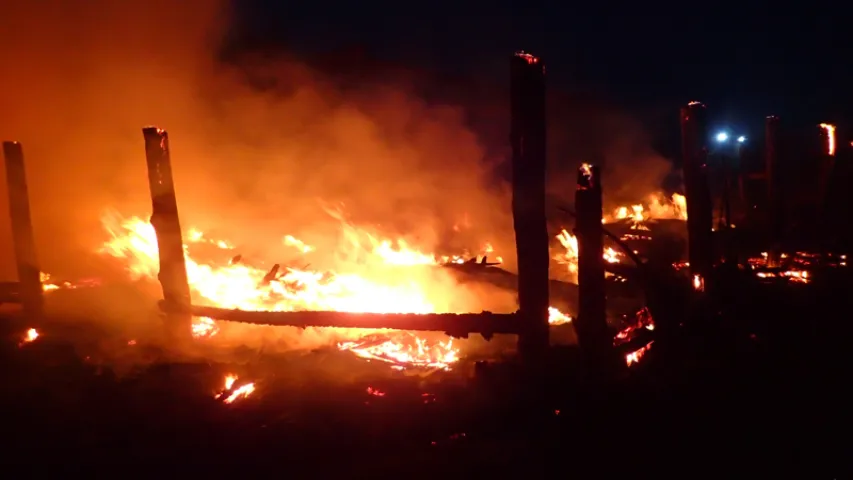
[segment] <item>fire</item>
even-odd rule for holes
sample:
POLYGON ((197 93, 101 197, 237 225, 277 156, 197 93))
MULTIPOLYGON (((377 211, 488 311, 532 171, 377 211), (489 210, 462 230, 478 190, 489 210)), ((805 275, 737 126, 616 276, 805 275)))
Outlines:
MULTIPOLYGON (((292 311, 311 310, 384 313, 419 313, 452 312, 454 308, 450 301, 459 289, 448 273, 435 267, 444 263, 461 261, 461 257, 444 257, 419 251, 404 241, 383 239, 341 220, 342 241, 333 257, 346 260, 341 271, 331 272, 291 266, 269 269, 256 267, 229 253, 227 262, 202 262, 191 253, 191 246, 202 243, 224 250, 234 249, 230 243, 209 238, 200 230, 188 228, 184 246, 188 280, 196 302, 220 307, 250 311, 292 311)), ((459 348, 449 339, 432 342, 410 332, 392 332, 336 328, 336 332, 347 340, 337 344, 340 350, 349 351, 361 358, 388 363, 399 369, 413 366, 446 370, 460 359, 459 348)), ((159 255, 155 231, 150 223, 138 217, 124 218, 111 212, 102 218, 105 229, 113 237, 102 246, 102 253, 121 259, 131 278, 156 280, 159 268, 159 255)), ((211 338, 220 332, 218 323, 209 318, 195 318, 191 329, 195 338, 211 338)), ((317 248, 289 234, 283 238, 282 245, 296 250, 298 255, 316 252, 317 248)), ((548 315, 551 324, 566 324, 572 319, 555 308, 551 308, 548 315)), ((489 254, 494 248, 487 243, 482 250, 489 254)))
POLYGON ((554 307, 549 307, 549 324, 553 326, 558 325, 569 323, 572 321, 572 318, 554 307))
POLYGON ((654 342, 653 340, 647 344, 639 349, 629 353, 626 356, 626 363, 629 367, 639 362, 642 358, 648 351, 651 347, 654 342))
POLYGON ((40 335, 38 331, 34 328, 29 328, 26 332, 21 341, 21 345, 33 342, 38 339, 40 335))
POLYGON ((696 291, 702 292, 705 288, 705 284, 704 279, 701 275, 697 274, 693 275, 692 283, 693 289, 696 291))
POLYGON ((237 375, 229 374, 225 376, 224 383, 224 389, 213 398, 220 399, 226 404, 230 404, 241 398, 245 398, 252 394, 255 390, 255 386, 254 383, 247 383, 235 389, 235 384, 238 379, 237 375))
MULTIPOLYGON (((650 231, 647 223, 662 219, 687 220, 686 198, 679 194, 674 194, 668 199, 661 194, 654 194, 649 196, 645 204, 637 204, 629 206, 620 206, 601 219, 603 224, 625 221, 631 221, 631 230, 644 231, 650 231)), ((577 281, 578 239, 563 228, 556 237, 565 250, 556 254, 553 258, 557 263, 566 265, 571 279, 577 281)), ((606 247, 602 257, 609 263, 620 263, 623 257, 622 253, 610 247, 606 247)), ((623 235, 622 240, 639 240, 651 238, 641 232, 637 234, 623 235)))
POLYGON ((687 220, 686 198, 682 195, 678 194, 674 194, 668 199, 661 194, 653 194, 648 197, 646 204, 637 204, 629 206, 621 206, 613 210, 610 215, 606 215, 603 219, 603 223, 612 223, 628 219, 633 222, 632 229, 643 230, 649 230, 643 223, 657 219, 670 219, 687 220))
POLYGON ((836 132, 836 128, 833 124, 822 123, 818 126, 826 131, 827 137, 827 154, 831 156, 835 156, 836 146, 836 138, 835 134, 836 132))
MULTIPOLYGON (((558 263, 567 265, 568 270, 572 278, 576 280, 576 276, 578 271, 578 257, 579 253, 577 237, 569 233, 567 230, 563 229, 556 237, 561 244, 565 248, 565 252, 558 253, 554 258, 558 263)), ((620 263, 622 254, 613 248, 607 247, 604 251, 603 256, 604 260, 610 263, 620 263)))
POLYGON ((413 342, 402 342, 398 339, 390 340, 385 337, 377 337, 356 341, 340 342, 337 347, 341 350, 350 351, 360 358, 390 363, 400 369, 410 366, 449 370, 452 364, 459 360, 459 351, 453 347, 452 338, 445 342, 439 342, 431 346, 425 340, 409 333, 412 337, 413 342))
POLYGON ((85 287, 93 287, 99 285, 100 281, 96 279, 86 279, 75 282, 64 281, 58 282, 54 280, 50 274, 44 272, 40 272, 40 280, 42 284, 42 290, 46 293, 62 289, 75 289, 85 287))

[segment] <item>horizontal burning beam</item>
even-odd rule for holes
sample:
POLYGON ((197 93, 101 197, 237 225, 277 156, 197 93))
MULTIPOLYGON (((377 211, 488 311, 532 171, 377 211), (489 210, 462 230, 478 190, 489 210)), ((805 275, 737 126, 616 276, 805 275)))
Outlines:
MULTIPOLYGON (((349 313, 329 311, 301 311, 291 312, 245 311, 193 305, 190 312, 193 316, 206 317, 217 320, 272 326, 355 328, 366 329, 387 329, 443 332, 456 337, 464 337, 471 333, 478 333, 487 337, 493 334, 518 334, 521 328, 518 313, 502 314, 488 312, 455 314, 399 314, 349 313)), ((159 301, 159 307, 165 313, 181 313, 164 301, 159 301)))

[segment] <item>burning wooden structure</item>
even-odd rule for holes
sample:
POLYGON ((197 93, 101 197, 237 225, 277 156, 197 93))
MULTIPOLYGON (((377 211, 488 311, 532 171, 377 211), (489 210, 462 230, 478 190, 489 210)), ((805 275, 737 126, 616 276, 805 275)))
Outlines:
MULTIPOLYGON (((547 228, 545 199, 546 135, 544 66, 539 58, 526 53, 517 53, 511 59, 511 141, 513 152, 513 195, 512 206, 519 269, 518 278, 519 309, 516 313, 408 314, 346 313, 331 311, 294 311, 284 312, 232 310, 191 304, 181 237, 181 230, 172 175, 167 131, 154 127, 143 129, 153 212, 151 220, 159 243, 160 271, 159 278, 163 291, 162 311, 166 313, 171 331, 184 336, 189 333, 191 316, 263 325, 306 327, 377 328, 444 332, 457 337, 466 337, 473 332, 488 338, 494 334, 514 334, 518 336, 518 351, 527 361, 538 361, 544 357, 549 347, 549 237, 547 228)), ((580 178, 578 194, 581 200, 581 216, 587 223, 579 222, 583 256, 581 264, 582 288, 586 288, 588 296, 581 313, 583 326, 580 341, 593 358, 601 356, 602 349, 612 353, 612 337, 605 322, 604 271, 601 261, 603 249, 601 226, 601 189, 597 176, 580 178)))
POLYGON ((4 141, 3 145, 12 233, 18 278, 18 282, 0 282, 0 302, 21 303, 25 317, 35 319, 41 316, 43 309, 43 293, 40 269, 34 239, 24 158, 22 145, 18 142, 4 141))

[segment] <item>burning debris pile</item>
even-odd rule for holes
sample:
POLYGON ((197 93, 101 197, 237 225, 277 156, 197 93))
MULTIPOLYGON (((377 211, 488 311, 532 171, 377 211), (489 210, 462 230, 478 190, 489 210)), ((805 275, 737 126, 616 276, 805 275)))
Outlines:
MULTIPOLYGON (((610 228, 620 231, 620 240, 638 248, 641 244, 652 240, 652 227, 661 220, 674 220, 683 222, 687 219, 686 200, 684 196, 679 194, 674 194, 668 199, 662 192, 649 196, 646 203, 640 203, 628 206, 620 206, 613 209, 612 213, 602 218, 602 223, 610 228)), ((565 250, 554 255, 553 260, 559 264, 565 265, 568 271, 568 280, 577 283, 578 239, 563 228, 556 238, 565 250)), ((605 260, 609 263, 620 263, 625 259, 625 254, 612 246, 607 246, 603 254, 605 260)))
MULTIPOLYGON (((444 313, 459 310, 459 300, 466 301, 469 310, 477 309, 482 298, 467 294, 449 270, 435 267, 466 264, 463 255, 447 256, 422 252, 400 240, 383 239, 371 232, 341 220, 339 249, 330 256, 343 259, 340 271, 312 269, 310 258, 318 249, 291 235, 282 237, 282 252, 291 259, 288 263, 262 267, 263 263, 254 264, 235 251, 235 247, 227 241, 209 238, 200 230, 190 228, 186 236, 185 255, 189 283, 192 291, 201 304, 248 311, 288 311, 319 310, 358 313, 444 313), (203 259, 195 252, 202 247, 211 254, 203 259)), ((390 363, 397 369, 416 367, 439 369, 448 369, 460 359, 460 348, 450 339, 431 341, 410 332, 335 329, 338 349, 352 352, 360 358, 390 363)), ((111 237, 101 248, 102 253, 121 260, 133 280, 156 280, 159 269, 158 245, 153 225, 138 217, 125 218, 111 211, 103 217, 104 227, 111 237)), ((196 317, 193 324, 193 337, 210 338, 217 336, 224 327, 210 318, 196 317)), ((551 306, 550 322, 555 325, 569 323, 572 317, 551 306)), ((486 244, 478 265, 489 266, 486 255, 493 250, 486 244)))

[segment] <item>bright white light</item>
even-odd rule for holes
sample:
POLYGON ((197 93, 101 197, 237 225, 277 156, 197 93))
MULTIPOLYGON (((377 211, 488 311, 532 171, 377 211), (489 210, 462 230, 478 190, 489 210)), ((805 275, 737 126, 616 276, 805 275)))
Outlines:
POLYGON ((745 136, 741 136, 737 138, 737 141, 740 143, 744 143, 746 139, 746 137, 745 136))
POLYGON ((728 134, 724 132, 721 132, 716 135, 716 140, 721 143, 726 142, 728 138, 728 134))

